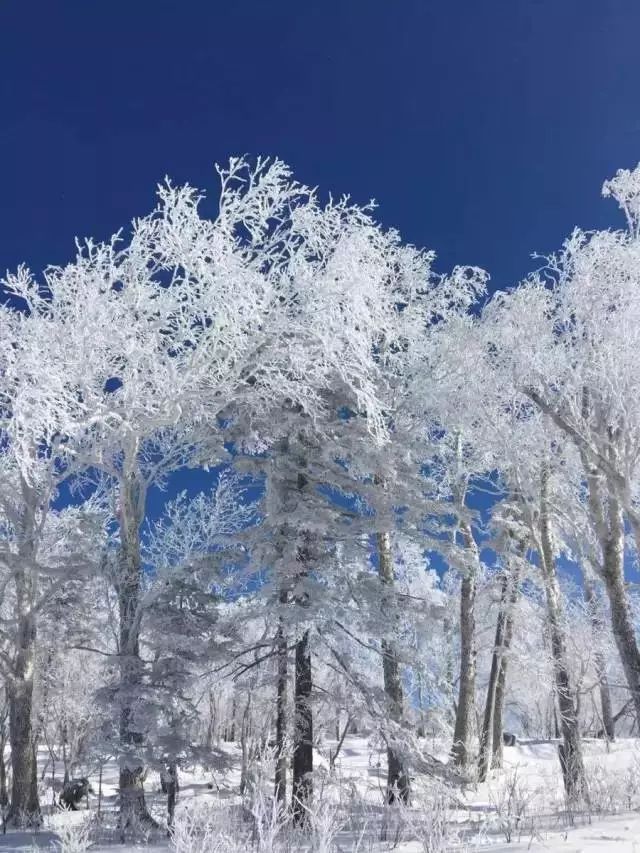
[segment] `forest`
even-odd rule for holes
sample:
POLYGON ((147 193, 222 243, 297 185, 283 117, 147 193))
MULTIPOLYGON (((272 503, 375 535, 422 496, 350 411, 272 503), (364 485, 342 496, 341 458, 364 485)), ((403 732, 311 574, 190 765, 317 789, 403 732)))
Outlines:
POLYGON ((485 270, 468 265, 441 272, 434 252, 415 247, 377 221, 376 208, 301 185, 279 159, 235 158, 218 170, 220 185, 215 218, 202 214, 211 202, 190 185, 159 184, 156 208, 104 242, 77 241, 74 261, 33 273, 24 265, 2 279, 0 374, 0 802, 5 839, 57 836, 52 848, 69 853, 124 843, 188 853, 264 851, 472 850, 479 841, 536 839, 550 821, 561 827, 640 808, 640 285, 640 168, 619 171, 601 191, 617 205, 610 230, 574 230, 550 256, 533 256, 531 274, 508 289, 496 289, 485 270), (546 758, 544 782, 519 778, 515 755, 546 758))

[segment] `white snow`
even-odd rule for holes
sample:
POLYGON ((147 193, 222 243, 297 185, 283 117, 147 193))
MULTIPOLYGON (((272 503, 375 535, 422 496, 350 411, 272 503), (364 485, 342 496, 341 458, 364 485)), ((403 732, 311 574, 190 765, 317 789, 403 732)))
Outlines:
MULTIPOLYGON (((585 809, 570 817, 565 810, 556 743, 529 740, 505 749, 505 765, 502 771, 492 771, 488 782, 456 792, 457 802, 449 801, 445 818, 452 832, 448 847, 433 847, 434 851, 515 851, 535 850, 568 853, 640 853, 640 814, 637 809, 640 786, 640 740, 622 739, 608 747, 601 741, 585 741, 585 753, 592 800, 591 815, 585 809)), ((396 850, 400 853, 429 853, 424 839, 410 840, 434 812, 434 786, 430 781, 415 776, 413 806, 400 816, 395 809, 387 810, 387 841, 379 840, 386 814, 381 806, 384 783, 384 755, 364 737, 348 736, 345 741, 332 778, 328 775, 327 755, 336 742, 327 741, 317 755, 316 764, 324 778, 321 798, 342 808, 351 790, 354 808, 351 827, 343 827, 336 838, 342 851, 350 851, 357 840, 359 825, 367 824, 367 841, 362 851, 396 850)), ((230 771, 213 773, 197 767, 182 773, 178 811, 193 803, 219 819, 241 802, 238 789, 240 753, 233 745, 226 750, 233 760, 230 771)), ((89 810, 67 813, 51 807, 54 795, 48 774, 44 782, 45 826, 41 832, 10 832, 0 836, 0 851, 62 850, 58 835, 65 826, 79 825, 98 812, 98 775, 93 773, 90 778, 96 793, 90 796, 89 810)), ((147 844, 121 845, 114 828, 118 769, 112 762, 103 769, 101 808, 111 827, 97 844, 89 848, 96 853, 141 851, 157 853, 171 848, 162 830, 149 837, 147 844)), ((165 804, 157 774, 149 773, 146 785, 149 804, 155 816, 162 819, 165 804)), ((234 833, 234 826, 216 825, 216 831, 234 833)), ((429 744, 443 757, 446 744, 429 744)), ((40 756, 41 768, 46 760, 44 750, 40 756)), ((239 808, 235 813, 235 821, 240 820, 239 808)), ((72 853, 85 848, 67 848, 72 853)))

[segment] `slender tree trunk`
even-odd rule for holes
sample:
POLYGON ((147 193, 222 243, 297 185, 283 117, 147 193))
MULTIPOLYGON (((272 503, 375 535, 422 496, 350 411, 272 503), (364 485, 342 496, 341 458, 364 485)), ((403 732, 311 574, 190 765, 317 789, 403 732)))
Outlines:
POLYGON ((462 522, 460 528, 465 548, 469 557, 461 585, 460 614, 460 640, 461 644, 459 688, 453 739, 452 756, 456 765, 463 767, 469 766, 472 756, 473 723, 475 712, 476 653, 475 632, 475 611, 477 567, 479 559, 478 551, 471 528, 467 522, 462 522))
POLYGON ((576 704, 575 692, 570 685, 560 590, 556 570, 548 500, 548 469, 544 467, 541 478, 540 515, 540 556, 546 596, 551 640, 555 688, 560 712, 560 723, 563 741, 559 750, 560 759, 567 797, 573 799, 586 795, 586 784, 576 704))
POLYGON ((338 720, 336 724, 336 737, 337 743, 335 751, 330 752, 330 771, 333 772, 335 768, 335 763, 339 755, 351 723, 351 719, 350 715, 347 715, 347 720, 343 729, 340 733, 339 720, 339 714, 338 716, 338 720))
POLYGON ((0 741, 0 806, 3 810, 9 803, 9 798, 7 786, 6 767, 4 755, 6 743, 5 735, 3 731, 0 741))
POLYGON ((492 725, 493 727, 492 740, 491 769, 497 769, 503 767, 503 737, 504 725, 503 721, 504 713, 504 705, 506 690, 506 677, 507 671, 508 659, 504 654, 501 658, 496 687, 492 725))
POLYGON ((121 540, 120 571, 118 579, 120 694, 120 769, 119 775, 120 821, 121 830, 136 822, 154 823, 146 807, 144 791, 144 765, 140 753, 143 741, 140 722, 136 720, 142 683, 142 662, 140 656, 140 619, 142 572, 140 545, 141 498, 139 486, 131 476, 121 485, 121 540))
POLYGON ((612 703, 606 668, 606 660, 600 648, 598 639, 605 627, 600 616, 598 596, 595 589, 593 581, 589 578, 585 572, 583 576, 584 597, 589 610, 592 628, 593 637, 596 648, 594 659, 596 673, 598 678, 602 718, 602 730, 607 740, 611 741, 615 740, 615 723, 613 719, 612 703))
POLYGON ((509 579, 506 573, 502 577, 501 598, 497 621, 487 693, 483 723, 480 742, 479 771, 479 781, 485 781, 489 768, 493 751, 494 726, 496 698, 504 648, 505 631, 509 596, 509 579))
POLYGON ((295 663, 295 685, 294 718, 295 736, 293 756, 292 801, 293 820, 297 825, 306 824, 308 817, 307 809, 311 802, 313 794, 312 774, 313 770, 313 720, 311 703, 312 681, 311 657, 309 643, 309 631, 307 630, 296 644, 295 663))
MULTIPOLYGON (((516 564, 510 572, 503 575, 501 591, 501 597, 486 701, 480 747, 479 777, 481 782, 485 780, 490 766, 494 768, 501 767, 503 758, 503 715, 508 657, 507 656, 511 643, 513 632, 513 615, 519 592, 519 570, 516 564)), ((525 553, 523 544, 520 556, 525 553)))
POLYGON ((166 775, 167 809, 167 824, 170 829, 174 823, 175 809, 179 787, 177 763, 173 762, 168 766, 166 775))
MULTIPOLYGON (((384 638, 381 644, 382 654, 384 687, 387 700, 389 718, 393 723, 400 724, 404 713, 404 695, 400 664, 394 642, 384 638)), ((387 741, 387 787, 386 794, 387 802, 391 804, 397 799, 408 804, 410 797, 410 779, 401 757, 391 742, 387 741)), ((388 532, 377 533, 379 575, 383 586, 382 605, 394 610, 394 604, 390 599, 395 580, 390 537, 388 532)))
POLYGON ((41 812, 38 798, 34 735, 32 725, 33 687, 35 660, 36 625, 33 609, 33 579, 29 570, 21 569, 16 572, 16 616, 18 623, 16 656, 12 676, 7 685, 9 704, 9 734, 11 750, 12 782, 11 804, 6 823, 16 826, 39 825, 41 821, 41 812))
MULTIPOLYGON (((282 619, 281 618, 276 639, 277 673, 276 718, 276 741, 275 796, 279 804, 284 807, 287 799, 287 753, 286 746, 287 724, 288 665, 288 639, 285 633, 282 619)), ((286 603, 287 599, 286 593, 281 593, 280 599, 281 603, 286 603)))
POLYGON ((496 689, 493 723, 493 753, 491 765, 494 769, 501 768, 503 761, 503 734, 504 726, 503 722, 506 691, 506 681, 509 657, 507 653, 510 649, 513 636, 514 620, 514 610, 519 593, 519 585, 516 581, 511 591, 512 597, 505 624, 503 644, 504 652, 501 659, 496 689))
POLYGON ((245 794, 249 782, 249 764, 252 757, 250 744, 251 726, 251 716, 252 690, 249 689, 247 701, 242 717, 241 722, 240 742, 242 759, 241 764, 240 793, 245 794))

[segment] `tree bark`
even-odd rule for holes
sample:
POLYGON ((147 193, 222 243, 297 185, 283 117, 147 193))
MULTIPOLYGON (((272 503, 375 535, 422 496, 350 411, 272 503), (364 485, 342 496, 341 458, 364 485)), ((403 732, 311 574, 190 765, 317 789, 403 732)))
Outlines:
POLYGON ((140 544, 141 502, 141 487, 132 476, 125 478, 121 486, 120 529, 121 542, 120 569, 117 585, 119 618, 120 710, 120 770, 119 774, 120 820, 121 829, 138 822, 155 824, 146 807, 144 791, 144 764, 139 754, 144 740, 136 714, 142 683, 142 662, 140 656, 140 618, 142 575, 140 544))
POLYGON ((576 705, 575 693, 570 684, 560 591, 556 570, 548 495, 548 470, 545 466, 542 470, 540 500, 540 560, 545 589, 551 641, 554 677, 557 698, 560 711, 560 724, 563 740, 559 753, 566 794, 570 800, 586 795, 586 784, 576 705))
POLYGON ((179 785, 177 764, 173 761, 167 769, 167 823, 169 828, 173 826, 174 822, 175 809, 179 785))
POLYGON ((5 809, 9 802, 9 798, 7 786, 6 771, 4 756, 5 743, 4 738, 0 742, 0 808, 5 809))
POLYGON ((505 648, 506 630, 512 596, 510 588, 510 584, 517 584, 517 579, 510 578, 506 571, 502 577, 500 605, 497 619, 496 628, 483 722, 480 743, 479 768, 479 781, 485 781, 494 751, 494 739, 502 740, 501 725, 499 736, 495 726, 496 708, 496 701, 505 648))
POLYGON ((32 714, 35 659, 36 625, 33 609, 34 601, 33 577, 28 569, 21 569, 16 572, 17 649, 13 671, 7 685, 9 704, 9 735, 11 751, 12 783, 11 803, 6 823, 16 826, 39 826, 42 820, 37 787, 36 749, 32 724, 32 714))
POLYGON ((477 565, 480 558, 470 525, 466 522, 461 522, 460 527, 465 549, 468 555, 467 564, 461 585, 460 612, 460 670, 459 687, 453 738, 452 757, 455 764, 461 767, 467 767, 472 757, 473 720, 475 713, 476 653, 475 632, 475 609, 477 565))
MULTIPOLYGON (((276 739, 275 798, 282 807, 286 804, 287 794, 287 753, 286 749, 287 717, 288 671, 288 640, 284 630, 284 626, 281 618, 276 639, 277 673, 276 718, 276 739)), ((280 598, 281 603, 287 603, 286 593, 281 593, 280 598)))
POLYGON ((308 810, 313 794, 313 722, 311 702, 312 678, 311 656, 309 645, 309 633, 307 629, 296 645, 295 657, 294 738, 292 793, 292 809, 294 822, 298 825, 306 824, 308 817, 308 810))
POLYGON ((606 668, 606 660, 598 645, 598 638, 604 629, 603 621, 600 617, 598 597, 592 579, 584 572, 583 577, 584 597, 589 610, 594 642, 596 646, 596 651, 594 657, 595 668, 599 684, 599 690, 601 703, 602 723, 602 731, 607 740, 611 741, 615 740, 615 724, 613 716, 611 697, 606 668))
MULTIPOLYGON (((636 713, 636 721, 640 722, 640 653, 624 580, 624 514, 617 487, 610 473, 600 471, 597 466, 591 464, 585 449, 581 447, 581 455, 588 486, 588 498, 591 520, 600 544, 602 562, 600 574, 604 583, 610 605, 612 630, 636 713)), ((618 436, 610 429, 607 444, 611 464, 615 469, 617 452, 616 447, 618 436)), ((640 529, 635 516, 627 514, 638 544, 640 544, 640 529)), ((589 418, 591 402, 587 389, 584 390, 583 417, 589 418)))
MULTIPOLYGON (((401 721, 404 713, 404 699, 400 664, 395 646, 391 640, 383 639, 381 644, 382 654, 384 686, 390 720, 398 725, 401 721)), ((410 783, 409 776, 400 755, 387 739, 387 779, 386 798, 389 805, 398 800, 408 804, 410 797, 410 783)), ((395 580, 390 538, 388 531, 377 534, 379 574, 383 587, 382 604, 384 608, 387 601, 390 608, 395 606, 389 599, 395 580)))
POLYGON ((496 769, 501 768, 503 763, 503 728, 504 706, 506 694, 506 681, 509 658, 507 654, 511 646, 513 636, 514 618, 514 609, 519 592, 519 586, 516 582, 512 589, 511 607, 508 612, 505 624, 503 645, 504 653, 501 658, 496 690, 493 721, 493 735, 491 768, 496 769))

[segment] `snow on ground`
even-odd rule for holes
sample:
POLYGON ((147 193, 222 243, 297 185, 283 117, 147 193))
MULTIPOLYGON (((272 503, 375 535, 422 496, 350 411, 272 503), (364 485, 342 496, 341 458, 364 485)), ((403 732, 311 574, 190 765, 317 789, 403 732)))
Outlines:
MULTIPOLYGON (((434 823, 434 814, 440 815, 452 831, 449 848, 453 851, 561 851, 565 853, 640 853, 640 740, 619 740, 609 748, 601 741, 585 741, 585 758, 592 800, 592 813, 566 814, 556 743, 529 740, 505 749, 505 769, 493 772, 486 783, 471 786, 456 795, 455 802, 430 780, 415 778, 413 807, 399 818, 397 809, 386 810, 381 806, 385 769, 383 752, 372 747, 367 737, 347 737, 332 780, 328 773, 328 753, 336 744, 328 740, 317 755, 316 765, 325 770, 324 781, 318 783, 325 801, 345 809, 349 803, 355 803, 349 824, 336 836, 342 850, 350 851, 363 826, 369 838, 360 853, 374 853, 393 849, 400 853, 419 853, 429 849, 423 841, 408 841, 434 823), (379 840, 386 830, 386 841, 379 840)), ((239 821, 239 750, 236 746, 225 749, 231 760, 229 770, 212 772, 197 767, 182 773, 179 809, 192 805, 217 815, 217 820, 233 814, 239 821)), ((59 787, 60 767, 51 785, 51 768, 48 764, 41 792, 46 824, 40 833, 9 832, 0 838, 0 851, 61 850, 57 835, 72 824, 80 824, 98 811, 98 772, 89 775, 95 794, 90 796, 89 808, 73 813, 63 813, 52 805, 59 787)), ((156 853, 168 850, 168 842, 161 831, 145 846, 120 845, 114 828, 117 787, 117 766, 112 762, 103 768, 101 810, 112 827, 92 849, 95 853, 141 851, 156 853)), ((149 805, 154 815, 162 821, 165 805, 157 774, 149 773, 146 785, 149 805)), ((425 748, 440 758, 446 754, 446 744, 428 743, 425 748)), ((44 752, 40 757, 41 771, 48 758, 44 752)), ((291 850, 303 849, 302 841, 291 850)), ((232 835, 239 825, 228 828, 232 835)))

